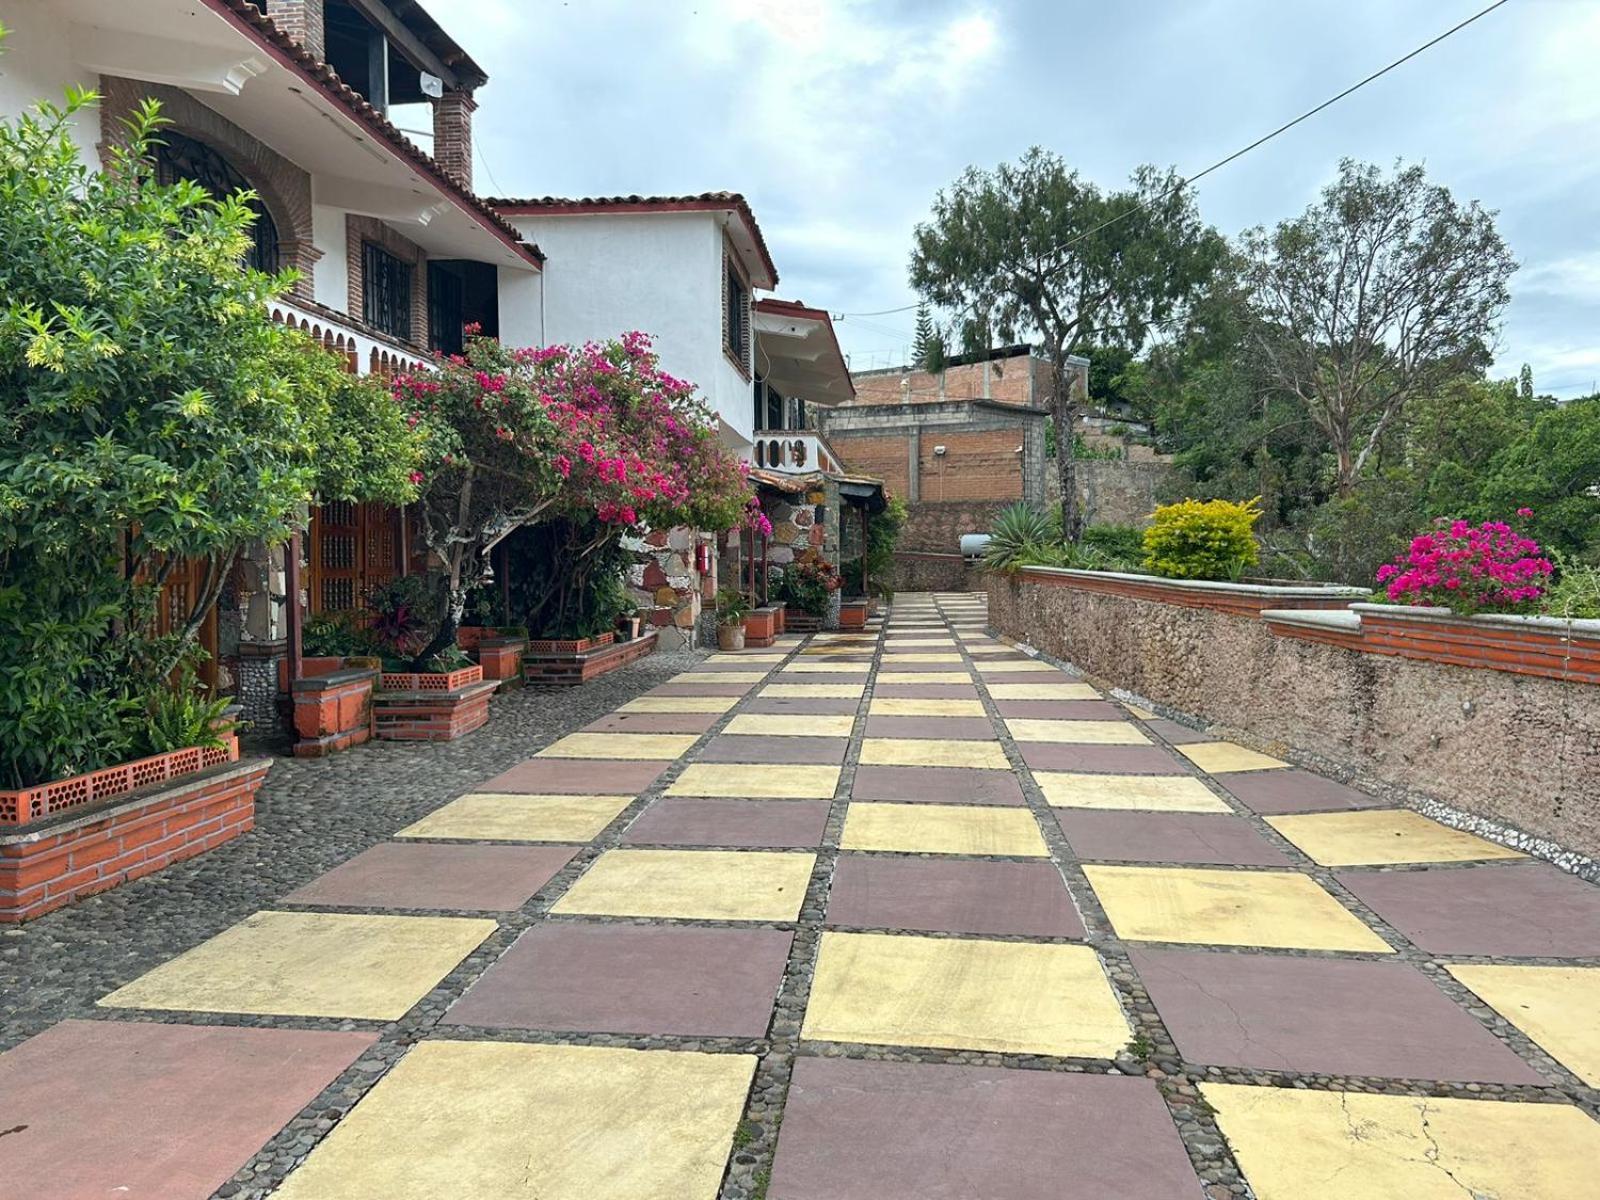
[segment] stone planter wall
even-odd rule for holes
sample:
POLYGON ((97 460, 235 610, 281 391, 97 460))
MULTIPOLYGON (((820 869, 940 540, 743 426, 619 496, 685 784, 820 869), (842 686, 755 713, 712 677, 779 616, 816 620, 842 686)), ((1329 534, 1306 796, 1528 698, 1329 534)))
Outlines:
POLYGON ((1559 859, 1559 848, 1600 857, 1600 694, 1587 673, 1600 650, 1600 624, 1578 622, 1570 634, 1502 618, 1463 622, 1439 614, 1365 605, 1292 609, 1281 600, 1309 603, 1317 597, 1273 595, 1283 589, 1232 590, 1226 585, 1183 587, 1147 578, 1135 586, 1073 572, 1030 568, 1014 576, 989 576, 989 623, 1001 634, 1077 666, 1091 679, 1236 740, 1424 809, 1446 806, 1482 822, 1524 833, 1523 845, 1559 859), (1462 663, 1461 639, 1473 632, 1480 643, 1472 666, 1462 663), (1498 661, 1507 638, 1523 641, 1519 662, 1498 661), (1564 674, 1546 671, 1552 658, 1565 663, 1564 674))
POLYGON ((20 827, 0 826, 0 924, 25 921, 90 894, 104 891, 220 845, 253 828, 255 796, 271 764, 270 760, 257 759, 227 763, 58 813, 20 827))

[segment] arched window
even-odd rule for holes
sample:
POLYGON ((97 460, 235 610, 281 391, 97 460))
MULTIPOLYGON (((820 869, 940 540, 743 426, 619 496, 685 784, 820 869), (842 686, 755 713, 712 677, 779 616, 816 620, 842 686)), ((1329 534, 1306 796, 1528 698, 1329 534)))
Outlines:
MULTIPOLYGON (((220 199, 241 191, 251 190, 250 185, 239 172, 211 147, 169 129, 160 135, 161 143, 156 147, 155 162, 157 182, 169 186, 181 180, 192 181, 220 199)), ((275 223, 258 197, 247 202, 256 216, 252 226, 252 244, 246 256, 246 264, 254 269, 273 274, 279 269, 279 238, 275 223)))

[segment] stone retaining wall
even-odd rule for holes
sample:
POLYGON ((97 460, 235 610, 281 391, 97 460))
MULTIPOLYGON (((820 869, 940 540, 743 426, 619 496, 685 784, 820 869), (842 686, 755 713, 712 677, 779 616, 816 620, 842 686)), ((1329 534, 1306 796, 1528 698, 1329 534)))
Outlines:
POLYGON ((1229 737, 1417 807, 1443 806, 1556 845, 1523 845, 1563 862, 1561 849, 1600 858, 1600 690, 1591 684, 1500 669, 1487 657, 1479 667, 1382 652, 1281 633, 1288 604, 1255 600, 1258 610, 1223 611, 1196 601, 1191 591, 1182 603, 1122 592, 1109 576, 1080 585, 1074 573, 1028 570, 1015 577, 989 576, 989 622, 1000 634, 1079 667, 1088 677, 1229 737))

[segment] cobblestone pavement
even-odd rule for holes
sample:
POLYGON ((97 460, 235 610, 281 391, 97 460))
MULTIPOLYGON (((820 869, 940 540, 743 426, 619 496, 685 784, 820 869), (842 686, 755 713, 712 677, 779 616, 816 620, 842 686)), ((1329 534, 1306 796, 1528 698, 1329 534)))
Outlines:
POLYGON ((900 596, 884 628, 693 660, 640 695, 629 674, 575 693, 508 700, 490 730, 448 747, 394 748, 275 768, 257 834, 202 860, 43 920, 0 942, 26 988, 3 1004, 11 1051, 0 1058, 0 1200, 98 1196, 606 1200, 1157 1200, 1178 1197, 1574 1199, 1591 1196, 1600 1147, 1600 889, 1498 845, 1102 696, 1069 672, 987 636, 981 595, 900 596))

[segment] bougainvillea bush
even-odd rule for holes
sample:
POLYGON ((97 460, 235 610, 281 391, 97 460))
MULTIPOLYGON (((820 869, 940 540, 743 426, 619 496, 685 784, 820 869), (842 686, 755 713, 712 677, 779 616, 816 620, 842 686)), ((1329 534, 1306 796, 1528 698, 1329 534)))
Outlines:
MULTIPOLYGON (((444 564, 440 628, 417 656, 418 670, 453 641, 469 592, 488 578, 491 550, 516 529, 543 521, 561 519, 566 535, 547 582, 557 597, 582 595, 600 584, 593 573, 615 560, 605 552, 630 529, 684 525, 715 530, 731 528, 742 519, 750 490, 740 463, 721 445, 710 414, 690 384, 662 371, 646 334, 629 333, 611 342, 512 350, 482 337, 469 337, 464 355, 448 358, 436 371, 396 378, 394 397, 411 412, 408 419, 433 430, 431 463, 421 474, 424 540, 444 564)), ((532 607, 543 613, 547 600, 532 607)))
MULTIPOLYGON (((1552 563, 1542 554, 1539 544, 1503 520, 1478 523, 1440 518, 1431 530, 1416 535, 1407 551, 1379 569, 1376 578, 1389 602, 1413 606, 1445 607, 1464 615, 1482 612, 1530 612, 1538 609, 1553 570, 1552 563)), ((1530 509, 1520 509, 1517 516, 1523 520, 1532 516, 1530 509)))

